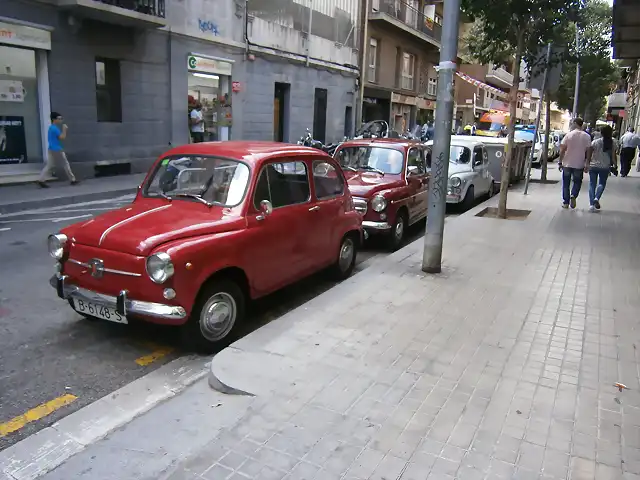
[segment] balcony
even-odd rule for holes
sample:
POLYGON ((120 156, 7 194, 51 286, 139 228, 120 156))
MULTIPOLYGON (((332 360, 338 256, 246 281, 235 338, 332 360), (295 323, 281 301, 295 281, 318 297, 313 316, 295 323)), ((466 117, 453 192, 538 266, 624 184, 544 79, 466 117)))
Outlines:
POLYGON ((433 20, 425 15, 418 9, 410 4, 400 0, 374 0, 371 2, 372 10, 369 15, 369 21, 385 22, 396 28, 414 36, 435 47, 440 48, 441 34, 441 26, 433 22, 433 20))
POLYGON ((144 28, 160 28, 168 25, 165 16, 165 0, 56 0, 57 5, 83 18, 89 18, 94 20, 126 26, 144 28))
POLYGON ((490 64, 486 76, 486 81, 500 88, 511 88, 513 80, 513 75, 503 68, 490 64))
POLYGON ((627 92, 617 92, 609 95, 608 100, 608 108, 612 108, 623 109, 626 107, 627 101, 627 92))

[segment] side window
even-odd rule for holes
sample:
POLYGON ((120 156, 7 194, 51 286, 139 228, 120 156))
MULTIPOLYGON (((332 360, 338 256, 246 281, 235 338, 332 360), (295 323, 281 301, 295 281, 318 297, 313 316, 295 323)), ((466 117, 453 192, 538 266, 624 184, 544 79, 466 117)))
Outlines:
POLYGON ((417 148, 411 148, 408 154, 407 171, 411 174, 423 174, 426 172, 425 169, 424 161, 421 149, 417 148))
POLYGON ((483 161, 483 150, 481 147, 477 147, 474 149, 473 166, 482 165, 483 161))
POLYGON ((486 149, 483 149, 483 163, 486 165, 488 165, 489 161, 488 153, 486 149))
POLYGON ((323 199, 340 196, 344 193, 344 184, 342 175, 336 169, 332 164, 322 161, 313 161, 313 179, 317 199, 323 199))
POLYGON ((425 147, 425 161, 426 167, 427 169, 431 169, 432 163, 432 153, 431 148, 427 147, 425 147))
POLYGON ((304 162, 279 162, 269 164, 262 170, 256 186, 254 198, 254 205, 257 209, 262 200, 269 200, 272 204, 273 208, 276 208, 308 202, 310 195, 310 187, 307 172, 307 168, 304 162))

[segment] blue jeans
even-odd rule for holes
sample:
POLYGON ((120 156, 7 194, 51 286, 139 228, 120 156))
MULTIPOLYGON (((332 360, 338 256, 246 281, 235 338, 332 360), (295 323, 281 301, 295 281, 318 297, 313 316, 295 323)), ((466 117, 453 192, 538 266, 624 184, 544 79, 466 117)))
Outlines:
POLYGON ((589 193, 590 205, 594 205, 595 199, 600 200, 602 194, 605 189, 610 170, 605 168, 593 168, 589 170, 589 193))
POLYGON ((563 203, 568 205, 570 201, 570 197, 578 197, 581 188, 583 177, 583 169, 580 169, 568 167, 563 167, 562 174, 562 189, 563 203), (573 184, 571 187, 571 180, 573 180, 573 184))

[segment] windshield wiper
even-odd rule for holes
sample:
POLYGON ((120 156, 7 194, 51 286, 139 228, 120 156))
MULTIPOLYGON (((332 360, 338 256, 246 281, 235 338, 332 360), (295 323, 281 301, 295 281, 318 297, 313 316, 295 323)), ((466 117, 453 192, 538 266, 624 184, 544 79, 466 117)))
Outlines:
POLYGON ((211 203, 207 201, 199 195, 187 193, 179 193, 174 195, 177 197, 182 197, 191 198, 195 199, 208 206, 209 207, 213 206, 212 205, 211 203))
POLYGON ((345 169, 355 172, 357 172, 357 169, 353 168, 355 167, 349 166, 343 166, 343 169, 345 169))
POLYGON ((167 200, 171 201, 172 199, 171 197, 160 191, 152 192, 153 196, 158 196, 167 200))
POLYGON ((384 176, 385 172, 377 168, 373 167, 369 165, 360 165, 359 168, 371 171, 374 171, 384 176))

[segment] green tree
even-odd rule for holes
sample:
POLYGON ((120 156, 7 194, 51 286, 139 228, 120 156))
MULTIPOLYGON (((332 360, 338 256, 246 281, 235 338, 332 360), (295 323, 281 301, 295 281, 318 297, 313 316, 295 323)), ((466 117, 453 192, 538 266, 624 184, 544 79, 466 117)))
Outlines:
POLYGON ((507 152, 503 160, 498 215, 501 219, 507 217, 507 196, 509 181, 509 176, 514 144, 514 131, 519 87, 521 80, 519 73, 522 60, 526 62, 531 73, 535 74, 537 69, 544 67, 539 60, 539 52, 544 45, 567 37, 568 26, 576 17, 582 5, 582 0, 462 0, 462 7, 465 13, 476 22, 469 35, 466 42, 470 55, 481 63, 504 63, 513 60, 513 81, 510 91, 510 120, 507 152))
POLYGON ((620 70, 610 57, 610 45, 612 22, 612 8, 605 0, 587 0, 585 7, 582 11, 577 22, 573 24, 567 29, 565 43, 569 46, 563 65, 560 87, 553 97, 560 108, 572 111, 573 107, 576 69, 576 63, 580 61, 580 76, 578 102, 578 114, 584 116, 585 120, 593 125, 598 118, 603 114, 607 96, 620 78, 620 70), (575 38, 576 27, 580 29, 580 37, 579 48, 576 47, 575 38))

